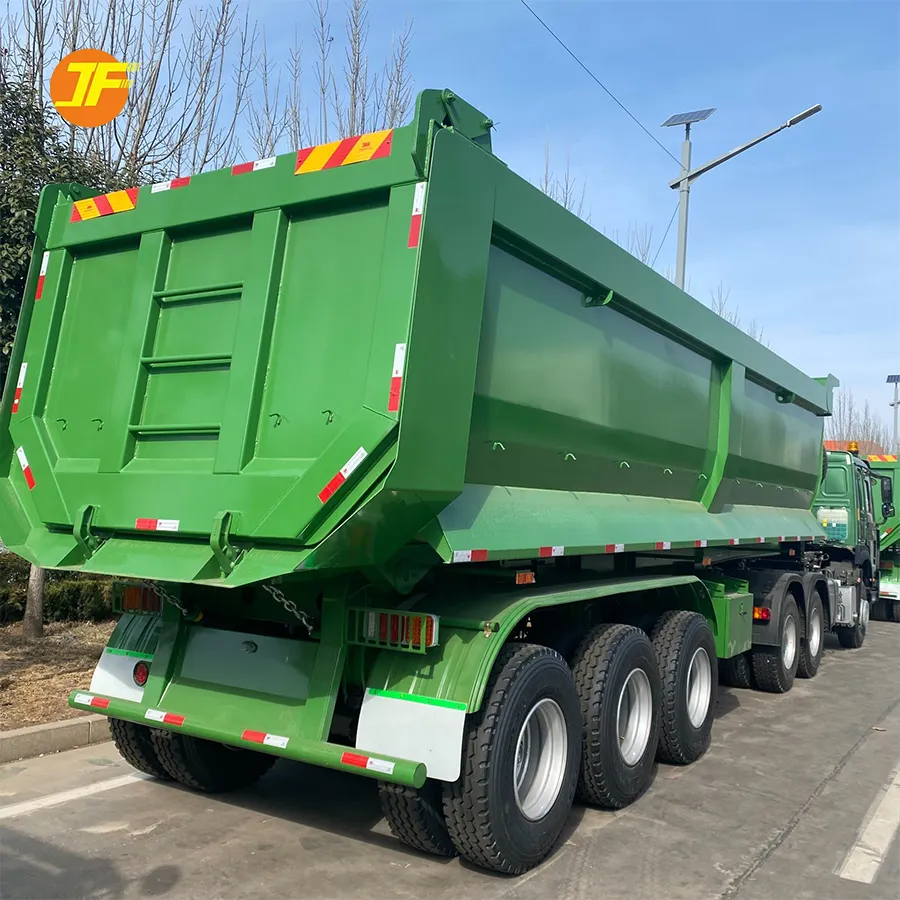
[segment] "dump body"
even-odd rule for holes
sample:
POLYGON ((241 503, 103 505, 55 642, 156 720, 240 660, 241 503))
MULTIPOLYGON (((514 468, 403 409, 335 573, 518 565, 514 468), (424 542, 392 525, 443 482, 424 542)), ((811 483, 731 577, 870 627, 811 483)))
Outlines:
POLYGON ((42 566, 234 587, 289 573, 337 570, 384 564, 408 544, 430 545, 434 562, 527 558, 555 547, 564 555, 770 542, 822 534, 809 508, 820 475, 822 419, 829 409, 830 384, 809 378, 665 280, 517 176, 492 155, 486 119, 461 101, 425 91, 412 125, 348 142, 98 198, 78 186, 48 187, 41 202, 33 264, 2 408, 0 533, 9 548, 42 566))

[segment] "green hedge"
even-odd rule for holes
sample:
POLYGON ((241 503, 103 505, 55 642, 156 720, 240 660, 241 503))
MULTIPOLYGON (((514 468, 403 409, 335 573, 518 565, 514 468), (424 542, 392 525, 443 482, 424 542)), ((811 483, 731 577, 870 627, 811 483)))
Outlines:
MULTIPOLYGON (((44 597, 44 622, 99 620, 110 618, 112 614, 111 601, 112 580, 107 577, 68 572, 48 571, 44 597)), ((0 553, 0 624, 21 620, 24 613, 30 566, 28 562, 12 553, 0 553)))

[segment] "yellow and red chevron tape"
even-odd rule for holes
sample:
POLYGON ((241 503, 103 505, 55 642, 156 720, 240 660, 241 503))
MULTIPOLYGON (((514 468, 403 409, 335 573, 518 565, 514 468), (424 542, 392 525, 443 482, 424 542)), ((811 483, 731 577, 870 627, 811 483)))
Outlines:
POLYGON ((883 454, 881 455, 869 455, 867 460, 874 462, 898 462, 898 456, 890 454, 883 454))
POLYGON ((129 188, 129 189, 111 192, 89 199, 74 201, 70 221, 75 222, 104 216, 119 212, 132 210, 137 206, 138 188, 129 188))
POLYGON ((304 174, 386 157, 390 155, 393 129, 389 129, 360 136, 348 138, 298 151, 294 175, 304 174))

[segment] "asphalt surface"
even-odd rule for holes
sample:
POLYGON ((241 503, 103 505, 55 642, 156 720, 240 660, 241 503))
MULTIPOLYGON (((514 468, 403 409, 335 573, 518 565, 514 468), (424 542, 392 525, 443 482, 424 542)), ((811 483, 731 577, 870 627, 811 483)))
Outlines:
POLYGON ((711 751, 688 768, 660 766, 651 790, 635 805, 616 814, 576 806, 557 852, 540 868, 518 879, 491 875, 457 860, 441 860, 408 850, 392 838, 380 814, 373 781, 281 761, 253 790, 212 798, 132 775, 109 743, 0 767, 0 898, 6 899, 179 897, 191 900, 270 897, 336 900, 541 898, 740 900, 897 900, 900 886, 900 625, 872 623, 864 649, 844 652, 829 635, 820 675, 782 696, 721 688, 711 751))

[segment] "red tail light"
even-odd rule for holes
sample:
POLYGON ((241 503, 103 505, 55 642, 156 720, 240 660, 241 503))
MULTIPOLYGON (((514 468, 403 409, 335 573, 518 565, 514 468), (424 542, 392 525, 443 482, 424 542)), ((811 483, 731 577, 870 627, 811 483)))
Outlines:
POLYGON ((138 661, 134 667, 133 672, 133 679, 138 686, 143 687, 147 682, 149 675, 149 665, 144 661, 138 661))

